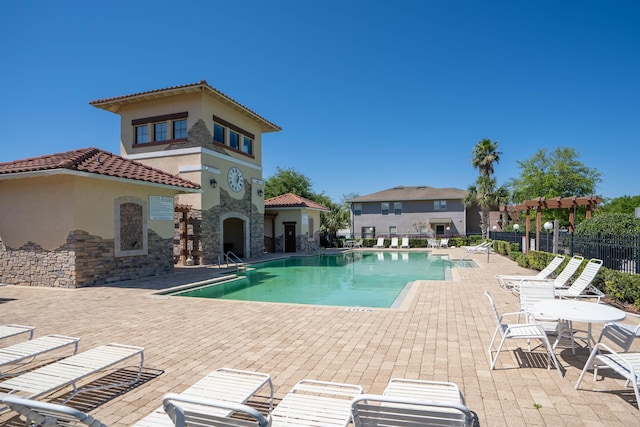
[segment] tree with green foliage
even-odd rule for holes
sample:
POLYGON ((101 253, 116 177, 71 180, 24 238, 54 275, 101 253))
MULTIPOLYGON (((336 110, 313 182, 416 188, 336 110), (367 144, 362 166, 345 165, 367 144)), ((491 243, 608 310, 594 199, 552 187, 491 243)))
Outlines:
POLYGON ((575 234, 580 235, 588 235, 600 233, 602 234, 620 236, 634 236, 640 233, 640 219, 631 214, 621 213, 602 213, 604 214, 595 215, 579 224, 575 230, 575 234))
POLYGON ((631 196, 625 195, 617 198, 606 200, 603 203, 594 213, 594 215, 599 215, 607 213, 618 213, 635 214, 635 208, 640 207, 640 195, 636 196, 631 196))
POLYGON ((314 198, 315 195, 312 191, 312 182, 310 178, 292 168, 283 169, 279 167, 276 168, 276 173, 265 181, 265 198, 270 198, 285 194, 290 193, 315 201, 314 198))
POLYGON ((267 179, 265 183, 265 198, 272 198, 284 194, 291 193, 310 200, 322 205, 330 209, 330 212, 321 212, 321 220, 320 229, 323 233, 328 234, 329 240, 335 239, 336 234, 338 230, 349 226, 349 210, 342 205, 333 203, 329 196, 323 193, 314 193, 312 189, 312 182, 310 178, 292 168, 283 169, 277 166, 275 174, 267 179))
POLYGON ((530 158, 524 161, 517 161, 518 165, 521 170, 520 177, 511 179, 508 186, 511 191, 513 202, 519 203, 539 197, 552 198, 558 197, 585 196, 594 194, 597 185, 601 180, 601 174, 595 169, 589 168, 579 160, 579 156, 575 149, 568 147, 558 147, 554 150, 540 149, 530 158))
POLYGON ((489 139, 483 139, 476 144, 472 151, 472 164, 474 168, 478 168, 479 174, 475 184, 469 186, 464 201, 466 206, 478 205, 481 210, 481 218, 480 222, 483 238, 486 238, 489 225, 489 212, 491 209, 508 202, 509 196, 507 189, 503 186, 498 187, 496 178, 492 176, 494 172, 494 163, 498 163, 502 153, 498 151, 498 141, 494 142, 489 139))
MULTIPOLYGON (((554 150, 540 149, 529 159, 517 162, 521 172, 519 177, 511 179, 506 186, 511 190, 512 202, 518 204, 539 197, 551 198, 594 195, 597 184, 601 181, 601 175, 596 169, 588 167, 582 163, 576 150, 570 147, 558 147, 554 150)), ((542 211, 542 221, 559 220, 562 226, 568 226, 569 211, 565 209, 548 209, 542 211)), ((580 218, 584 218, 585 207, 577 208, 576 223, 580 218)))

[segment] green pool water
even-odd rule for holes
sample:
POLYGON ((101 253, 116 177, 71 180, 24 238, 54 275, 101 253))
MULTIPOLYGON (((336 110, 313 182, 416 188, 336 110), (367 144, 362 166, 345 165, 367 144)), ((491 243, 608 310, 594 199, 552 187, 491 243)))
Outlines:
POLYGON ((282 259, 251 265, 249 270, 238 279, 218 284, 206 286, 176 294, 180 296, 252 301, 381 308, 387 308, 397 305, 408 289, 407 285, 416 280, 447 280, 451 262, 445 258, 433 256, 426 252, 353 252, 339 255, 322 255, 311 257, 282 259))

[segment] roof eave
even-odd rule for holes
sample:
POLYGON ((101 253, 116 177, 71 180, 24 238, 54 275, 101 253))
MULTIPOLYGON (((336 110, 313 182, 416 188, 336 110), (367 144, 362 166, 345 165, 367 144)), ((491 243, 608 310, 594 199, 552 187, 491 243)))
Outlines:
POLYGON ((234 109, 260 123, 262 133, 282 131, 281 127, 269 121, 206 83, 201 82, 196 84, 163 89, 101 100, 91 101, 88 103, 97 108, 116 113, 125 105, 162 98, 181 95, 189 93, 205 92, 234 109))
POLYGON ((196 189, 179 186, 171 185, 127 178, 117 177, 95 173, 79 171, 61 168, 55 168, 57 169, 52 169, 24 172, 19 172, 7 174, 0 174, 0 180, 4 180, 30 178, 60 175, 67 175, 84 177, 88 178, 132 184, 174 190, 180 193, 202 193, 202 189, 196 189))

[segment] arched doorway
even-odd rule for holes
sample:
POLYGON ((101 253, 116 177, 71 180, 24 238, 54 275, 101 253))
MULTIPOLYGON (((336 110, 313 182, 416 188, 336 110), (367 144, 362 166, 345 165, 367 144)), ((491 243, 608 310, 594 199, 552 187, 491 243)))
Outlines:
POLYGON ((250 252, 249 237, 249 221, 240 215, 234 215, 233 214, 222 219, 221 241, 223 254, 231 251, 241 258, 247 258, 251 256, 250 252))

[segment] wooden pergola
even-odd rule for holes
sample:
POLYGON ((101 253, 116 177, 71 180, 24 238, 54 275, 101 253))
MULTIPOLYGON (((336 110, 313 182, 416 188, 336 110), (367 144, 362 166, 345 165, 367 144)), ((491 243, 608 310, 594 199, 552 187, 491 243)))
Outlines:
POLYGON ((530 200, 518 205, 500 206, 500 211, 516 215, 523 211, 526 211, 526 217, 525 244, 527 249, 529 245, 530 221, 530 214, 532 210, 536 211, 536 246, 540 242, 539 236, 542 225, 542 211, 546 209, 569 209, 569 232, 573 233, 575 229, 575 213, 577 207, 586 206, 586 219, 591 218, 592 208, 600 204, 603 200, 596 196, 585 196, 581 197, 573 196, 564 198, 559 197, 548 199, 544 197, 540 197, 530 200))

